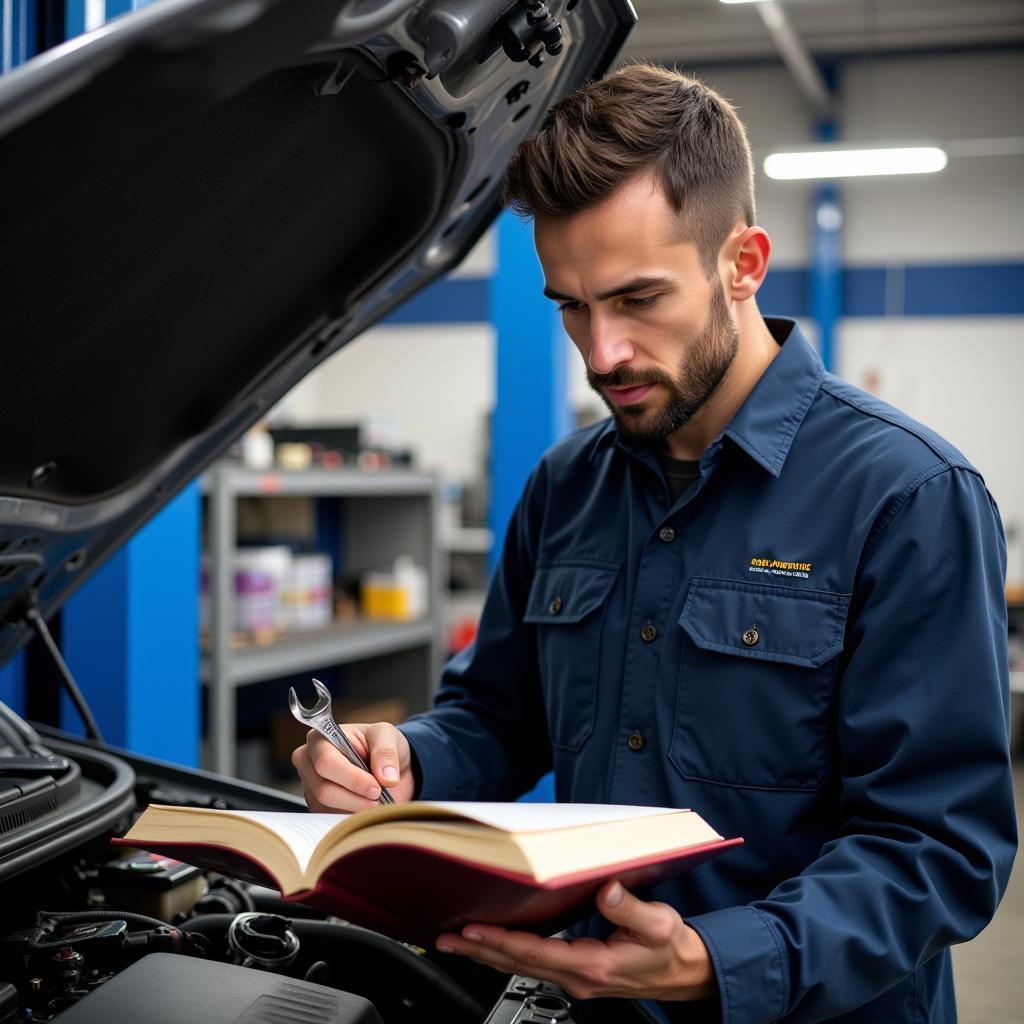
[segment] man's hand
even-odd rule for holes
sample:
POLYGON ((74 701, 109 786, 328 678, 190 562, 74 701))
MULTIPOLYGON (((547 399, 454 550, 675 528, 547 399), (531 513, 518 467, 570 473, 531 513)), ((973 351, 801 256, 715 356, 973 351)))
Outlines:
POLYGON ((380 722, 373 724, 347 724, 341 726, 348 739, 370 767, 372 775, 350 763, 344 754, 315 730, 309 730, 305 744, 294 750, 291 759, 300 777, 306 802, 311 811, 321 812, 366 810, 377 805, 382 787, 388 787, 396 803, 410 801, 415 788, 409 743, 403 734, 391 723, 380 722))
POLYGON ((483 925, 468 925, 460 935, 444 934, 436 940, 439 951, 462 954, 502 972, 520 974, 552 982, 575 998, 584 999, 605 996, 668 1000, 694 1000, 716 994, 717 985, 709 955, 698 933, 687 925, 674 909, 660 902, 644 902, 627 891, 617 880, 604 884, 597 897, 597 908, 607 920, 619 926, 606 942, 584 937, 571 942, 483 925))

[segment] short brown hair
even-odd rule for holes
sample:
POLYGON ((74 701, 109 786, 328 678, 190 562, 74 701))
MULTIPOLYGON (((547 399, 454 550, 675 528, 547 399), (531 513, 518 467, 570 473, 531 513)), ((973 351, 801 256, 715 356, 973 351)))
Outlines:
POLYGON ((696 243, 706 275, 713 276, 721 244, 738 219, 755 224, 753 165, 746 131, 730 103, 706 85, 675 70, 644 63, 631 63, 604 79, 586 84, 549 109, 538 132, 518 145, 507 168, 503 200, 508 207, 522 216, 561 217, 576 213, 601 201, 629 178, 645 171, 653 171, 668 200, 680 214, 682 235, 696 243))

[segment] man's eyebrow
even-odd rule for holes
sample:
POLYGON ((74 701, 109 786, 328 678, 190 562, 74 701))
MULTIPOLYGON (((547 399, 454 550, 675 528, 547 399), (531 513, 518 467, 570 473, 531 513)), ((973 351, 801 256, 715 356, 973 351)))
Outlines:
MULTIPOLYGON (((671 281, 666 277, 655 277, 647 276, 633 279, 599 294, 596 299, 603 301, 615 297, 649 289, 653 287, 668 285, 671 281)), ((560 301, 577 301, 571 297, 559 292, 546 285, 543 290, 543 294, 550 299, 560 301)))

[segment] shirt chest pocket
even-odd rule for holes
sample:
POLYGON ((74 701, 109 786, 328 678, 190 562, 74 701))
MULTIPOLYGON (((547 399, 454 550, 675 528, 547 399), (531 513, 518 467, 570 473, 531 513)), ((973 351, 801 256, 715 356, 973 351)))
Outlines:
POLYGON ((685 778, 728 785, 787 790, 813 790, 820 786, 828 774, 829 715, 837 657, 842 650, 849 595, 697 577, 692 579, 679 621, 685 635, 679 673, 670 760, 685 778))
POLYGON ((535 627, 538 663, 552 745, 560 749, 579 750, 593 732, 597 711, 601 637, 607 604, 619 567, 609 563, 560 563, 537 567, 522 621, 535 627))

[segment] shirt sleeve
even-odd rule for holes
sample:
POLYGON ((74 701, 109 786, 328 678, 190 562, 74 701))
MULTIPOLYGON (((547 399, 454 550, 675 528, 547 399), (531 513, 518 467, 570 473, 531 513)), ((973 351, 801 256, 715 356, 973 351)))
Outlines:
POLYGON ((883 513, 864 548, 849 617, 836 694, 836 745, 839 759, 838 812, 835 836, 799 876, 785 880, 763 899, 687 919, 707 945, 719 984, 723 1020, 728 1024, 762 1024, 782 1018, 796 1022, 823 1021, 870 1001, 947 946, 974 937, 990 920, 1005 889, 1017 842, 1008 744, 1009 704, 1004 542, 996 508, 979 477, 969 470, 942 466, 911 487, 883 513))
POLYGON ((417 799, 510 800, 529 790, 551 767, 551 755, 532 628, 523 623, 534 560, 534 545, 543 511, 544 463, 535 471, 509 523, 500 561, 490 584, 475 642, 451 659, 444 668, 433 708, 406 721, 399 727, 409 741, 418 769, 417 799))

